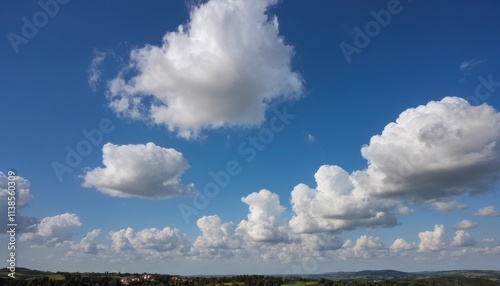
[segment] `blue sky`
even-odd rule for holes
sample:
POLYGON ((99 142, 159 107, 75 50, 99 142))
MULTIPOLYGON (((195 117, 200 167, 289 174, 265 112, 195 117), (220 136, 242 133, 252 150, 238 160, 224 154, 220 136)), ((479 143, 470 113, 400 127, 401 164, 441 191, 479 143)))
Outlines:
MULTIPOLYGON (((39 1, 8 1, 1 3, 2 62, 0 83, 2 131, 0 178, 2 212, 6 212, 8 170, 14 170, 18 176, 18 265, 43 270, 149 272, 188 274, 271 273, 313 273, 388 268, 406 271, 449 269, 495 269, 500 253, 498 186, 500 166, 500 64, 498 31, 500 6, 496 1, 445 3, 426 1, 302 1, 242 0, 119 2, 44 0, 39 1)), ((7 235, 1 235, 0 242, 7 246, 7 235)), ((1 255, 7 257, 7 247, 1 247, 1 255)))

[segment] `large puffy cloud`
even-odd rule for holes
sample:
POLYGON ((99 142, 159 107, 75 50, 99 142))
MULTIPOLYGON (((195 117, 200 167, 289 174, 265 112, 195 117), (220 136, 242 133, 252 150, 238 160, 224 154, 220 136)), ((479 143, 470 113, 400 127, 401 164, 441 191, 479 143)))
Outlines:
POLYGON ((442 250, 445 246, 443 239, 445 234, 445 230, 443 225, 435 225, 434 230, 432 231, 424 231, 419 233, 420 242, 418 246, 418 252, 422 252, 437 251, 442 250))
POLYGON ((145 229, 136 233, 132 228, 122 229, 118 231, 113 231, 108 234, 112 243, 111 248, 116 252, 130 257, 152 259, 158 258, 173 257, 186 253, 190 250, 191 242, 186 235, 179 230, 174 228, 166 227, 162 230, 155 228, 145 229))
POLYGON ((237 225, 231 222, 222 223, 218 216, 205 216, 197 220, 197 224, 201 232, 194 243, 191 254, 200 258, 227 258, 236 256, 241 257, 252 257, 268 261, 274 259, 290 262, 299 257, 307 257, 312 252, 334 251, 340 248, 343 244, 341 239, 328 233, 302 234, 294 234, 283 217, 284 208, 280 203, 278 195, 264 189, 242 198, 242 202, 246 203, 249 207, 248 220, 243 220, 237 225))
POLYGON ((236 226, 232 222, 222 223, 220 217, 215 215, 213 216, 205 216, 197 220, 197 225, 202 233, 196 240, 193 245, 196 248, 200 249, 204 248, 209 249, 233 249, 237 248, 242 247, 241 240, 236 237, 236 226))
POLYGON ((315 175, 317 186, 314 190, 304 184, 300 184, 295 187, 291 194, 291 202, 293 210, 295 214, 290 221, 290 225, 295 232, 302 233, 331 232, 339 232, 345 230, 350 230, 359 227, 387 226, 392 226, 396 225, 396 220, 391 211, 396 206, 395 202, 388 200, 379 200, 370 196, 367 192, 360 188, 356 187, 356 183, 349 174, 338 166, 330 166, 324 165, 319 168, 315 175))
POLYGON ((58 215, 41 219, 39 223, 34 226, 34 232, 27 232, 22 234, 20 240, 29 242, 33 245, 46 246, 55 246, 60 245, 66 242, 70 242, 72 237, 81 226, 80 218, 74 214, 67 213, 58 215))
POLYGON ((363 147, 361 151, 364 158, 368 160, 368 169, 357 173, 357 179, 362 187, 377 197, 406 198, 416 201, 447 198, 466 193, 476 194, 491 191, 500 177, 500 115, 489 105, 473 106, 463 99, 455 97, 447 97, 439 101, 431 101, 426 105, 408 109, 402 113, 395 122, 387 125, 381 135, 373 136, 369 144, 363 147))
POLYGON ((231 222, 222 223, 218 216, 205 216, 196 221, 201 233, 193 244, 192 254, 202 258, 228 258, 236 255, 246 257, 258 257, 266 261, 277 258, 283 261, 291 261, 297 257, 303 255, 307 252, 327 251, 339 249, 343 243, 340 238, 327 233, 305 234, 294 234, 283 217, 284 208, 280 203, 278 195, 264 189, 242 198, 242 202, 246 203, 249 207, 248 220, 243 220, 237 225, 231 222))
POLYGON ((288 227, 286 223, 282 218, 282 214, 285 209, 280 203, 278 195, 270 192, 270 191, 264 189, 257 193, 253 193, 240 199, 249 206, 248 220, 241 221, 237 228, 237 232, 242 234, 246 238, 252 241, 263 242, 283 242, 288 240, 288 227))
POLYGON ((197 220, 197 225, 201 232, 201 235, 196 238, 190 253, 195 259, 206 259, 210 260, 218 258, 228 259, 237 255, 242 256, 247 247, 247 243, 241 235, 236 232, 236 225, 231 222, 222 223, 220 217, 214 215, 212 216, 204 216, 197 220))
POLYGON ((189 186, 181 185, 180 178, 184 171, 190 166, 181 153, 173 149, 163 148, 152 143, 133 145, 116 145, 108 143, 102 147, 104 168, 98 167, 89 171, 83 176, 84 180, 83 187, 93 187, 105 194, 112 196, 123 197, 164 198, 186 195, 191 193, 189 186))
POLYGON ((469 233, 468 233, 463 230, 457 230, 453 239, 451 243, 450 242, 450 246, 457 247, 463 247, 472 246, 476 244, 476 241, 471 237, 469 233))
POLYGON ((235 125, 259 125, 264 119, 266 108, 270 100, 277 98, 294 98, 301 94, 303 89, 303 82, 300 75, 291 69, 292 47, 286 45, 279 33, 277 18, 266 14, 268 8, 276 3, 276 0, 212 0, 192 9, 189 23, 178 27, 177 31, 167 33, 163 38, 163 46, 148 45, 132 51, 129 67, 109 83, 108 99, 110 107, 117 113, 130 118, 149 121, 167 126, 170 131, 177 131, 178 136, 189 138, 198 136, 201 129, 235 125), (127 80, 124 75, 131 70, 138 73, 127 80))
MULTIPOLYGON (((450 211, 467 207, 457 201, 456 197, 465 193, 478 194, 493 191, 500 178, 500 115, 489 105, 471 106, 466 100, 456 97, 446 97, 439 101, 432 101, 425 105, 408 109, 400 114, 396 121, 387 125, 381 134, 372 137, 369 144, 362 147, 361 154, 368 162, 368 168, 349 174, 338 166, 322 166, 315 175, 318 186, 314 189, 302 184, 296 185, 291 195, 291 204, 295 213, 289 224, 294 231, 303 233, 336 232, 362 227, 384 226, 388 227, 396 225, 396 220, 393 215, 395 208, 399 206, 399 213, 403 215, 412 214, 411 209, 402 206, 405 201, 416 203, 427 203, 432 209, 440 211, 450 211)), ((493 216, 499 213, 490 207, 480 211, 475 215, 493 216)))
MULTIPOLYGON (((19 176, 15 176, 15 196, 16 210, 18 211, 22 208, 29 204, 33 197, 29 190, 30 186, 30 182, 26 179, 19 176)), ((0 202, 2 202, 0 205, 0 213, 5 214, 0 216, 0 231, 4 232, 7 230, 8 218, 7 214, 8 210, 8 199, 9 195, 8 186, 8 176, 2 172, 0 172, 0 202)), ((27 217, 20 214, 16 212, 15 221, 10 223, 17 223, 17 232, 22 232, 28 227, 34 224, 38 223, 38 219, 31 217, 27 217)))

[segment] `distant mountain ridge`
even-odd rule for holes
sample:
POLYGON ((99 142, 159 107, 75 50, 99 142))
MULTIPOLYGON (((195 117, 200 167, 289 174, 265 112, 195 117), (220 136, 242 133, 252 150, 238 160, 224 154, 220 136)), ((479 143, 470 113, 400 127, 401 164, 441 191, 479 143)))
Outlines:
POLYGON ((343 280, 382 280, 405 279, 424 279, 444 277, 455 276, 470 278, 475 278, 488 279, 488 280, 500 283, 500 270, 460 270, 438 271, 407 272, 405 272, 394 270, 362 270, 364 271, 350 272, 332 272, 320 274, 302 275, 297 275, 305 278, 316 279, 343 280))

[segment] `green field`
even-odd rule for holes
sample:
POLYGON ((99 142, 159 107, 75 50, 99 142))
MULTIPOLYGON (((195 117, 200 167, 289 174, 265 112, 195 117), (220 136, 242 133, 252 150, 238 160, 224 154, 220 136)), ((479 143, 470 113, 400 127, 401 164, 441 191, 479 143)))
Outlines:
POLYGON ((293 281, 289 282, 286 283, 281 286, 302 286, 317 285, 320 283, 317 281, 310 281, 306 282, 300 281, 293 281))
MULTIPOLYGON (((15 278, 22 279, 31 279, 43 277, 47 277, 52 280, 63 280, 65 279, 63 275, 54 273, 37 271, 33 270, 30 270, 22 268, 17 268, 15 274, 15 278)), ((0 269, 0 277, 5 277, 7 278, 10 271, 4 268, 5 269, 0 269)))

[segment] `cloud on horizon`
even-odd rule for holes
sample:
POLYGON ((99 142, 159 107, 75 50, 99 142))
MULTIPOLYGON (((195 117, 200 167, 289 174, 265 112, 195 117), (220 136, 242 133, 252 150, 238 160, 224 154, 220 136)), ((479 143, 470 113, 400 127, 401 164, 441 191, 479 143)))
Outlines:
POLYGON ((362 189, 357 187, 356 183, 350 175, 340 167, 324 165, 320 167, 314 176, 317 184, 316 188, 311 188, 304 184, 299 184, 293 189, 290 200, 294 214, 289 224, 296 233, 338 232, 354 229, 360 227, 369 227, 382 226, 387 227, 394 226, 398 223, 395 217, 390 211, 396 207, 396 202, 391 200, 380 200, 370 196, 367 192, 362 189))
POLYGON ((58 215, 41 219, 39 223, 33 226, 35 231, 31 232, 26 232, 21 235, 20 240, 23 241, 29 242, 33 245, 40 246, 59 246, 66 242, 70 242, 75 233, 82 225, 79 217, 75 214, 66 213, 64 214, 58 215))
POLYGON ((156 228, 144 229, 136 233, 132 228, 123 229, 116 231, 111 231, 109 235, 111 242, 111 249, 117 253, 124 254, 130 258, 143 259, 163 259, 169 257, 178 256, 186 253, 190 250, 191 242, 187 236, 179 230, 175 228, 166 227, 160 230, 156 228))
POLYGON ((453 256, 472 255, 494 255, 500 253, 500 249, 495 239, 487 238, 481 239, 486 245, 478 246, 476 241, 465 230, 457 230, 451 241, 446 241, 444 225, 435 225, 434 229, 418 233, 419 243, 409 242, 403 238, 398 238, 388 246, 380 237, 363 235, 355 239, 349 239, 343 242, 341 238, 325 232, 306 234, 296 234, 286 223, 281 216, 284 208, 280 205, 278 195, 263 189, 242 198, 242 202, 249 205, 248 221, 244 220, 238 224, 231 222, 224 222, 216 215, 202 217, 196 222, 201 233, 193 244, 186 234, 178 229, 166 226, 162 229, 148 228, 136 232, 130 227, 109 232, 105 239, 106 243, 99 243, 100 229, 95 229, 89 232, 80 240, 74 241, 75 234, 82 226, 78 215, 68 213, 42 219, 33 232, 22 234, 21 240, 35 247, 63 247, 68 250, 63 259, 103 259, 116 262, 124 259, 128 261, 163 261, 167 259, 191 263, 205 261, 229 261, 236 262, 243 258, 248 261, 278 263, 296 263, 296 261, 327 261, 333 259, 339 261, 343 260, 376 259, 395 257, 409 257, 413 259, 445 258, 448 254, 453 256), (256 222, 264 215, 267 219, 261 223, 256 222), (280 237, 287 237, 286 241, 280 237))
POLYGON ((70 246, 71 251, 70 254, 71 255, 74 253, 83 253, 88 254, 97 255, 100 250, 102 250, 106 249, 106 245, 99 244, 96 242, 100 234, 101 230, 100 229, 96 229, 87 233, 79 242, 71 243, 70 246))
POLYGON ((444 239, 445 231, 444 225, 435 225, 434 230, 432 231, 424 231, 417 234, 421 242, 418 244, 418 252, 440 251, 440 250, 444 249, 446 244, 443 240, 444 239))
MULTIPOLYGON (((448 98, 404 111, 395 123, 388 124, 382 134, 372 137, 369 145, 362 147, 362 154, 369 161, 366 169, 349 173, 337 165, 322 165, 314 175, 316 186, 312 187, 302 183, 297 184, 290 193, 291 212, 287 213, 277 194, 265 189, 252 193, 240 200, 249 207, 247 218, 238 223, 224 222, 216 215, 199 217, 197 224, 201 234, 192 242, 185 233, 170 227, 145 229, 136 233, 131 227, 108 232, 109 247, 97 244, 98 230, 90 232, 80 241, 72 242, 72 237, 81 224, 76 214, 66 214, 42 219, 33 232, 21 235, 21 240, 40 246, 64 245, 75 255, 102 255, 123 257, 129 259, 161 259, 177 257, 194 261, 240 257, 262 261, 281 261, 290 262, 313 257, 321 260, 330 257, 341 259, 370 259, 375 257, 412 256, 424 259, 444 255, 478 255, 500 253, 500 247, 491 238, 483 238, 483 246, 476 247, 477 243, 466 230, 478 226, 474 222, 463 220, 453 226, 455 234, 447 238, 444 224, 435 224, 434 229, 418 232, 419 242, 413 242, 399 236, 392 244, 386 244, 380 237, 363 235, 343 241, 339 234, 349 230, 378 227, 392 227, 398 225, 396 214, 408 215, 414 212, 407 204, 427 204, 437 211, 459 210, 461 205, 455 198, 466 193, 477 195, 493 190, 488 188, 497 184, 499 123, 499 114, 487 105, 473 107, 460 98, 448 98), (397 163, 405 160, 413 167, 401 173, 397 163), (415 154, 410 152, 418 152, 421 156, 420 164, 415 163, 415 154), (478 168, 483 172, 463 173, 478 168), (436 177, 431 171, 445 175, 436 177), (389 157, 388 162, 383 162, 384 155, 389 157), (457 181, 463 184, 457 188, 457 181)), ((84 177, 86 183, 100 188, 99 179, 106 183, 115 196, 167 197, 172 195, 172 189, 163 187, 170 184, 181 190, 180 177, 189 165, 181 153, 173 149, 162 148, 152 143, 133 145, 115 145, 108 143, 103 148, 103 168, 90 169, 84 177), (146 181, 151 188, 138 188, 127 180, 133 180, 139 175, 142 187, 146 181)), ((499 215, 494 206, 486 206, 476 211, 475 216, 491 217, 499 215)))
POLYGON ((288 241, 288 227, 285 220, 281 217, 285 209, 280 203, 278 195, 270 192, 270 191, 263 189, 257 193, 253 193, 240 200, 249 206, 248 220, 241 221, 236 231, 242 233, 244 237, 252 241, 263 242, 270 242, 274 243, 279 242, 284 242, 288 241))

